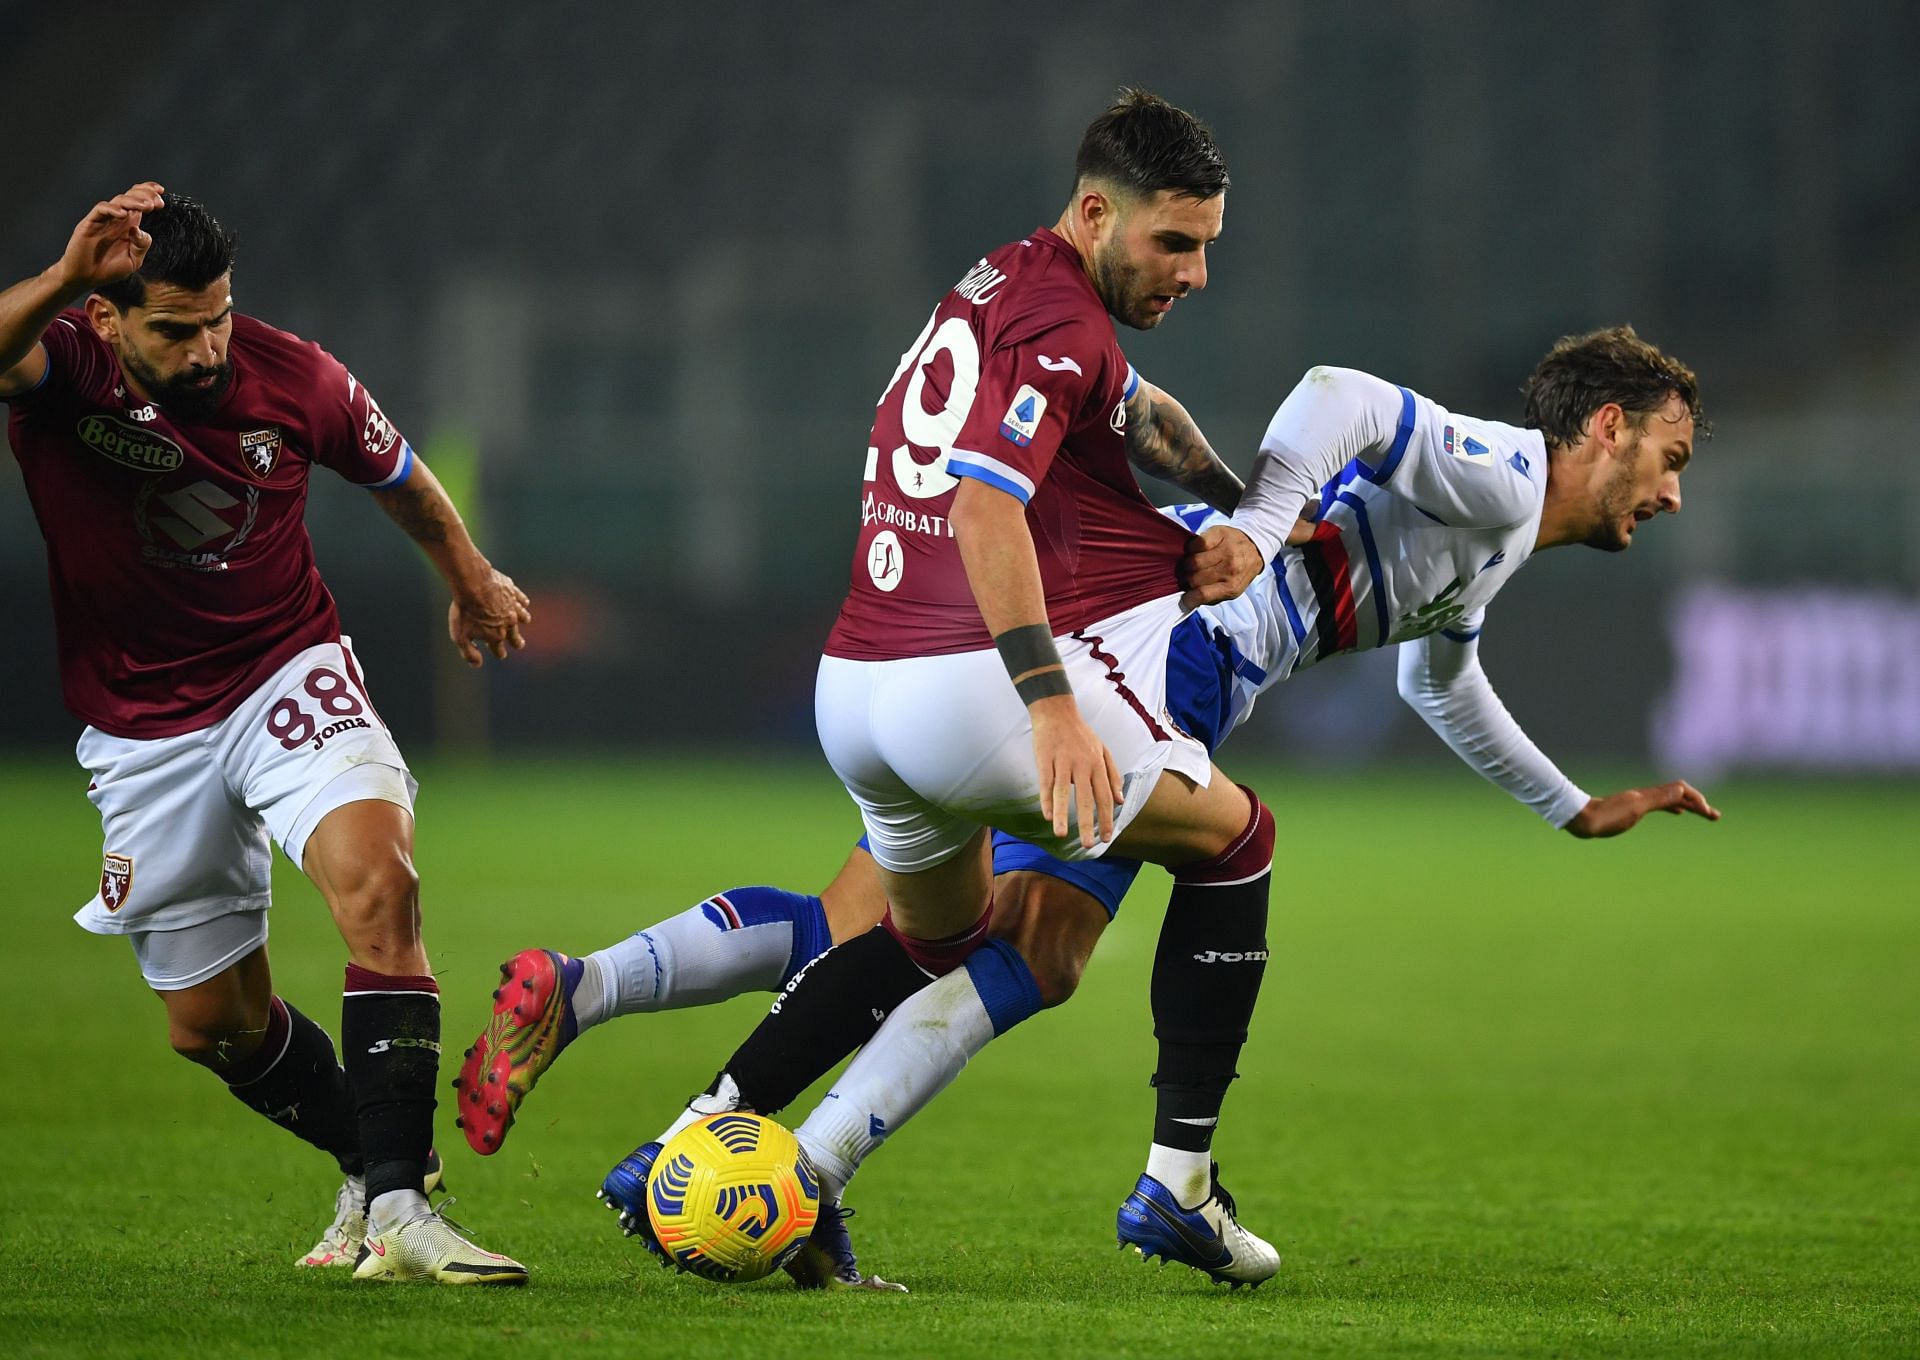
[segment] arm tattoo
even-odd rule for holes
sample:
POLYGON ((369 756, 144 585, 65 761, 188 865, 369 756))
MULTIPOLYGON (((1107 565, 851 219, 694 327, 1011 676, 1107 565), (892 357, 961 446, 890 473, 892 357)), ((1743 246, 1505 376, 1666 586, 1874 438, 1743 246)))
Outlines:
POLYGON ((387 515, 417 543, 424 545, 445 543, 448 539, 450 502, 436 489, 403 486, 371 493, 387 515))
POLYGON ((1231 512, 1244 488, 1238 476, 1215 454, 1194 421, 1177 402, 1144 380, 1127 404, 1126 441, 1129 459, 1138 469, 1201 497, 1214 508, 1231 512))

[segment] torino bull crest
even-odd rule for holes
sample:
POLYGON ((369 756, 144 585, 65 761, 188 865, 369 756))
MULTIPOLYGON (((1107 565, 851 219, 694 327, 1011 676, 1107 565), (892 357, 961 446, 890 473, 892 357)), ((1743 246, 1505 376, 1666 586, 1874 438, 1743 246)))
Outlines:
POLYGON ((705 1119, 688 1127, 663 1147, 648 1185, 646 1212, 669 1264, 717 1282, 734 1283, 762 1279, 790 1259, 805 1242, 818 1216, 818 1182, 790 1130, 757 1114, 731 1113, 705 1119))

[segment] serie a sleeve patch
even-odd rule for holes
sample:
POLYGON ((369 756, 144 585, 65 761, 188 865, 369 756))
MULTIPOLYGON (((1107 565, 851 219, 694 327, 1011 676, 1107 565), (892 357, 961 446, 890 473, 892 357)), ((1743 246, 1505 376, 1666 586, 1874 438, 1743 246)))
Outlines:
POLYGON ((1030 445, 1046 410, 1047 398, 1030 385, 1022 385, 1016 393, 1000 425, 1000 436, 1020 447, 1030 445))

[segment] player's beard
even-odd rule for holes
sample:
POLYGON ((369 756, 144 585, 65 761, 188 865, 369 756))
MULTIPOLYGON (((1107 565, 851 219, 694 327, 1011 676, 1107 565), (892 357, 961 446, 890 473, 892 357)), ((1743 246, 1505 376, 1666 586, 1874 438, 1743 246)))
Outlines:
POLYGON ((1636 458, 1630 457, 1622 461, 1599 491, 1596 522, 1585 540, 1587 546, 1610 552, 1622 551, 1631 546, 1631 536, 1623 526, 1633 517, 1636 504, 1636 458))
POLYGON ((1132 261, 1125 251, 1120 235, 1118 231, 1093 258, 1094 283, 1107 310, 1115 319, 1132 328, 1144 330, 1157 326, 1164 314, 1148 310, 1147 303, 1152 295, 1141 283, 1142 268, 1132 261))
POLYGON ((214 368, 198 367, 190 369, 170 379, 164 379, 136 354, 129 351, 119 356, 129 373, 137 380, 153 402, 172 417, 191 421, 204 420, 216 413, 232 379, 233 370, 230 360, 214 368), (206 377, 211 372, 214 376, 213 382, 205 387, 194 386, 195 381, 206 377))

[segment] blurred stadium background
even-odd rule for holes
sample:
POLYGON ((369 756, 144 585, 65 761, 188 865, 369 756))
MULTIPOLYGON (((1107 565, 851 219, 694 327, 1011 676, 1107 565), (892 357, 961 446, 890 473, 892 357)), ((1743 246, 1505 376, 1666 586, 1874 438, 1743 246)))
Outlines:
MULTIPOLYGON (((1484 644, 1495 681, 1533 732, 1576 770, 1593 757, 1709 777, 1735 768, 1920 769, 1920 467, 1904 437, 1920 373, 1919 7, 1866 2, 1377 0, 1353 3, 840 5, 194 4, 158 21, 150 7, 0 3, 0 117, 11 131, 0 268, 17 278, 50 262, 82 208, 147 176, 205 199, 240 236, 239 306, 323 343, 350 364, 469 506, 487 550, 534 593, 539 618, 526 654, 478 679, 448 675, 439 593, 406 541, 346 487, 317 475, 311 517, 322 563, 402 741, 419 751, 745 746, 810 751, 812 667, 844 583, 868 413, 879 385, 937 297, 987 249, 1055 217, 1080 129, 1122 81, 1148 85, 1211 121, 1236 179, 1208 291, 1160 333, 1122 336, 1139 368, 1184 398, 1228 458, 1244 468, 1271 408, 1310 362, 1360 365, 1483 415, 1517 415, 1517 384, 1556 335, 1625 319, 1697 367, 1718 432, 1686 477, 1686 510, 1617 561, 1554 553, 1505 593, 1484 644)), ((1446 754, 1392 698, 1392 662, 1378 653, 1292 688, 1238 741, 1267 753, 1348 762, 1446 754)), ((18 641, 0 655, 0 747, 69 749, 75 724, 60 710, 40 545, 10 461, 0 495, 0 600, 18 641)))

